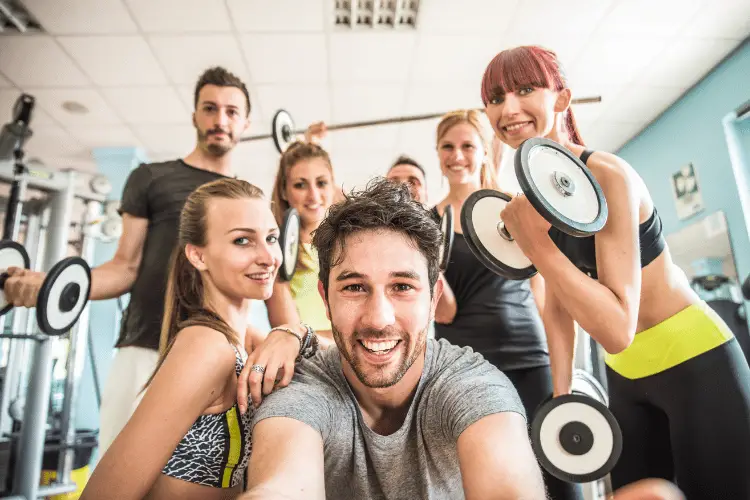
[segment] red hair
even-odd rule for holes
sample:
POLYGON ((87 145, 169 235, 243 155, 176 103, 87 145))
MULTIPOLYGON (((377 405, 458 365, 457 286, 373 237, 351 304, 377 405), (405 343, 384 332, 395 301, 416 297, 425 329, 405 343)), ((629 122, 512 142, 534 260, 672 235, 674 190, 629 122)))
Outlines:
MULTIPOLYGON (((548 88, 556 91, 560 91, 568 87, 562 67, 556 55, 553 51, 537 46, 522 46, 511 49, 505 50, 496 55, 488 65, 482 78, 481 91, 481 97, 485 107, 492 97, 515 91, 523 87, 530 86, 538 88, 548 88)), ((581 146, 585 145, 580 135, 572 110, 568 108, 565 119, 565 127, 572 142, 581 146)))

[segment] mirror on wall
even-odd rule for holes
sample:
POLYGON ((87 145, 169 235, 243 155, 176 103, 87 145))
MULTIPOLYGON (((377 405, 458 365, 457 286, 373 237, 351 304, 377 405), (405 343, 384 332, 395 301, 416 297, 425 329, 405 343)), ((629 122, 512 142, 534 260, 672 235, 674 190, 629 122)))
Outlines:
POLYGON ((734 332, 740 343, 746 356, 750 358, 750 335, 748 331, 747 312, 743 302, 741 285, 742 281, 738 276, 727 223, 724 212, 718 211, 698 219, 674 233, 667 234, 666 238, 673 260, 685 273, 694 291, 716 311, 734 332))

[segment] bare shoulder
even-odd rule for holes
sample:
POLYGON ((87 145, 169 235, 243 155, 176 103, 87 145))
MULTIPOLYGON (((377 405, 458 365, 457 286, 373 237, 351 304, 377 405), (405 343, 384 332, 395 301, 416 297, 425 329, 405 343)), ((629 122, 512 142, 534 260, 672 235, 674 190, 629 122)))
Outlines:
POLYGON ((180 330, 177 334, 170 355, 174 354, 187 360, 200 359, 202 364, 209 366, 213 365, 217 367, 234 366, 235 352, 227 338, 223 333, 209 327, 201 325, 193 325, 180 330))
POLYGON ((599 182, 603 184, 611 184, 615 185, 632 184, 634 180, 638 175, 629 163, 620 157, 611 153, 602 151, 595 151, 588 160, 587 165, 599 182))

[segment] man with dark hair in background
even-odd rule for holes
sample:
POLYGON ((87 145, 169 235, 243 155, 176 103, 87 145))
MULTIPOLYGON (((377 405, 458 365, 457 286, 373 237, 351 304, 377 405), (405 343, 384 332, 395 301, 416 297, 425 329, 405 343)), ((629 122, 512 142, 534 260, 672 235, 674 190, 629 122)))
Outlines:
MULTIPOLYGON (((199 186, 223 177, 232 176, 232 154, 242 134, 248 129, 251 106, 249 92, 240 78, 222 67, 213 67, 202 73, 195 87, 192 121, 196 131, 196 146, 186 157, 161 162, 141 164, 129 174, 121 199, 122 233, 113 259, 92 269, 91 300, 112 299, 130 292, 130 301, 123 314, 119 337, 115 345, 116 350, 102 394, 100 413, 99 456, 101 456, 130 418, 140 393, 157 362, 169 256, 177 241, 180 212, 189 194, 199 186)), ((12 268, 5 286, 6 298, 17 306, 33 307, 45 274, 12 268)), ((295 310, 290 317, 269 318, 273 324, 297 322, 295 310)))
POLYGON ((394 181, 406 183, 409 187, 412 195, 414 199, 425 205, 427 204, 427 197, 426 174, 424 168, 414 159, 406 155, 401 155, 392 165, 387 172, 386 177, 394 181))

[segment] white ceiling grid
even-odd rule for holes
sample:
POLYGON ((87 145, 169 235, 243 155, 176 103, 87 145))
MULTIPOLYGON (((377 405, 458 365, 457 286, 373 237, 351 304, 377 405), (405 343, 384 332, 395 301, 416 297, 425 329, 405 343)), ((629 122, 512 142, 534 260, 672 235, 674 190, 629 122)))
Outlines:
MULTIPOLYGON (((291 112, 299 129, 318 119, 336 123, 445 111, 461 107, 480 107, 479 80, 488 60, 501 49, 531 42, 555 49, 566 65, 576 95, 602 95, 602 103, 575 107, 584 138, 592 147, 614 150, 634 136, 750 34, 750 3, 746 0, 468 0, 421 0, 416 30, 375 31, 334 29, 332 20, 333 0, 72 0, 66 1, 22 0, 49 34, 0 36, 0 121, 7 122, 13 102, 22 90, 38 98, 28 155, 39 157, 50 166, 95 169, 90 149, 100 147, 139 146, 154 160, 184 156, 195 143, 190 117, 193 105, 193 85, 203 68, 220 64, 239 74, 248 84, 253 104, 251 134, 268 134, 273 113, 281 107, 291 112), (70 100, 88 107, 89 114, 73 115, 60 106, 70 100)), ((401 153, 411 154, 427 166, 431 196, 442 192, 434 149, 435 120, 332 132, 325 143, 331 152, 338 181, 351 186, 381 172, 401 153)), ((237 173, 269 189, 278 158, 271 140, 240 144, 236 157, 237 173)))

